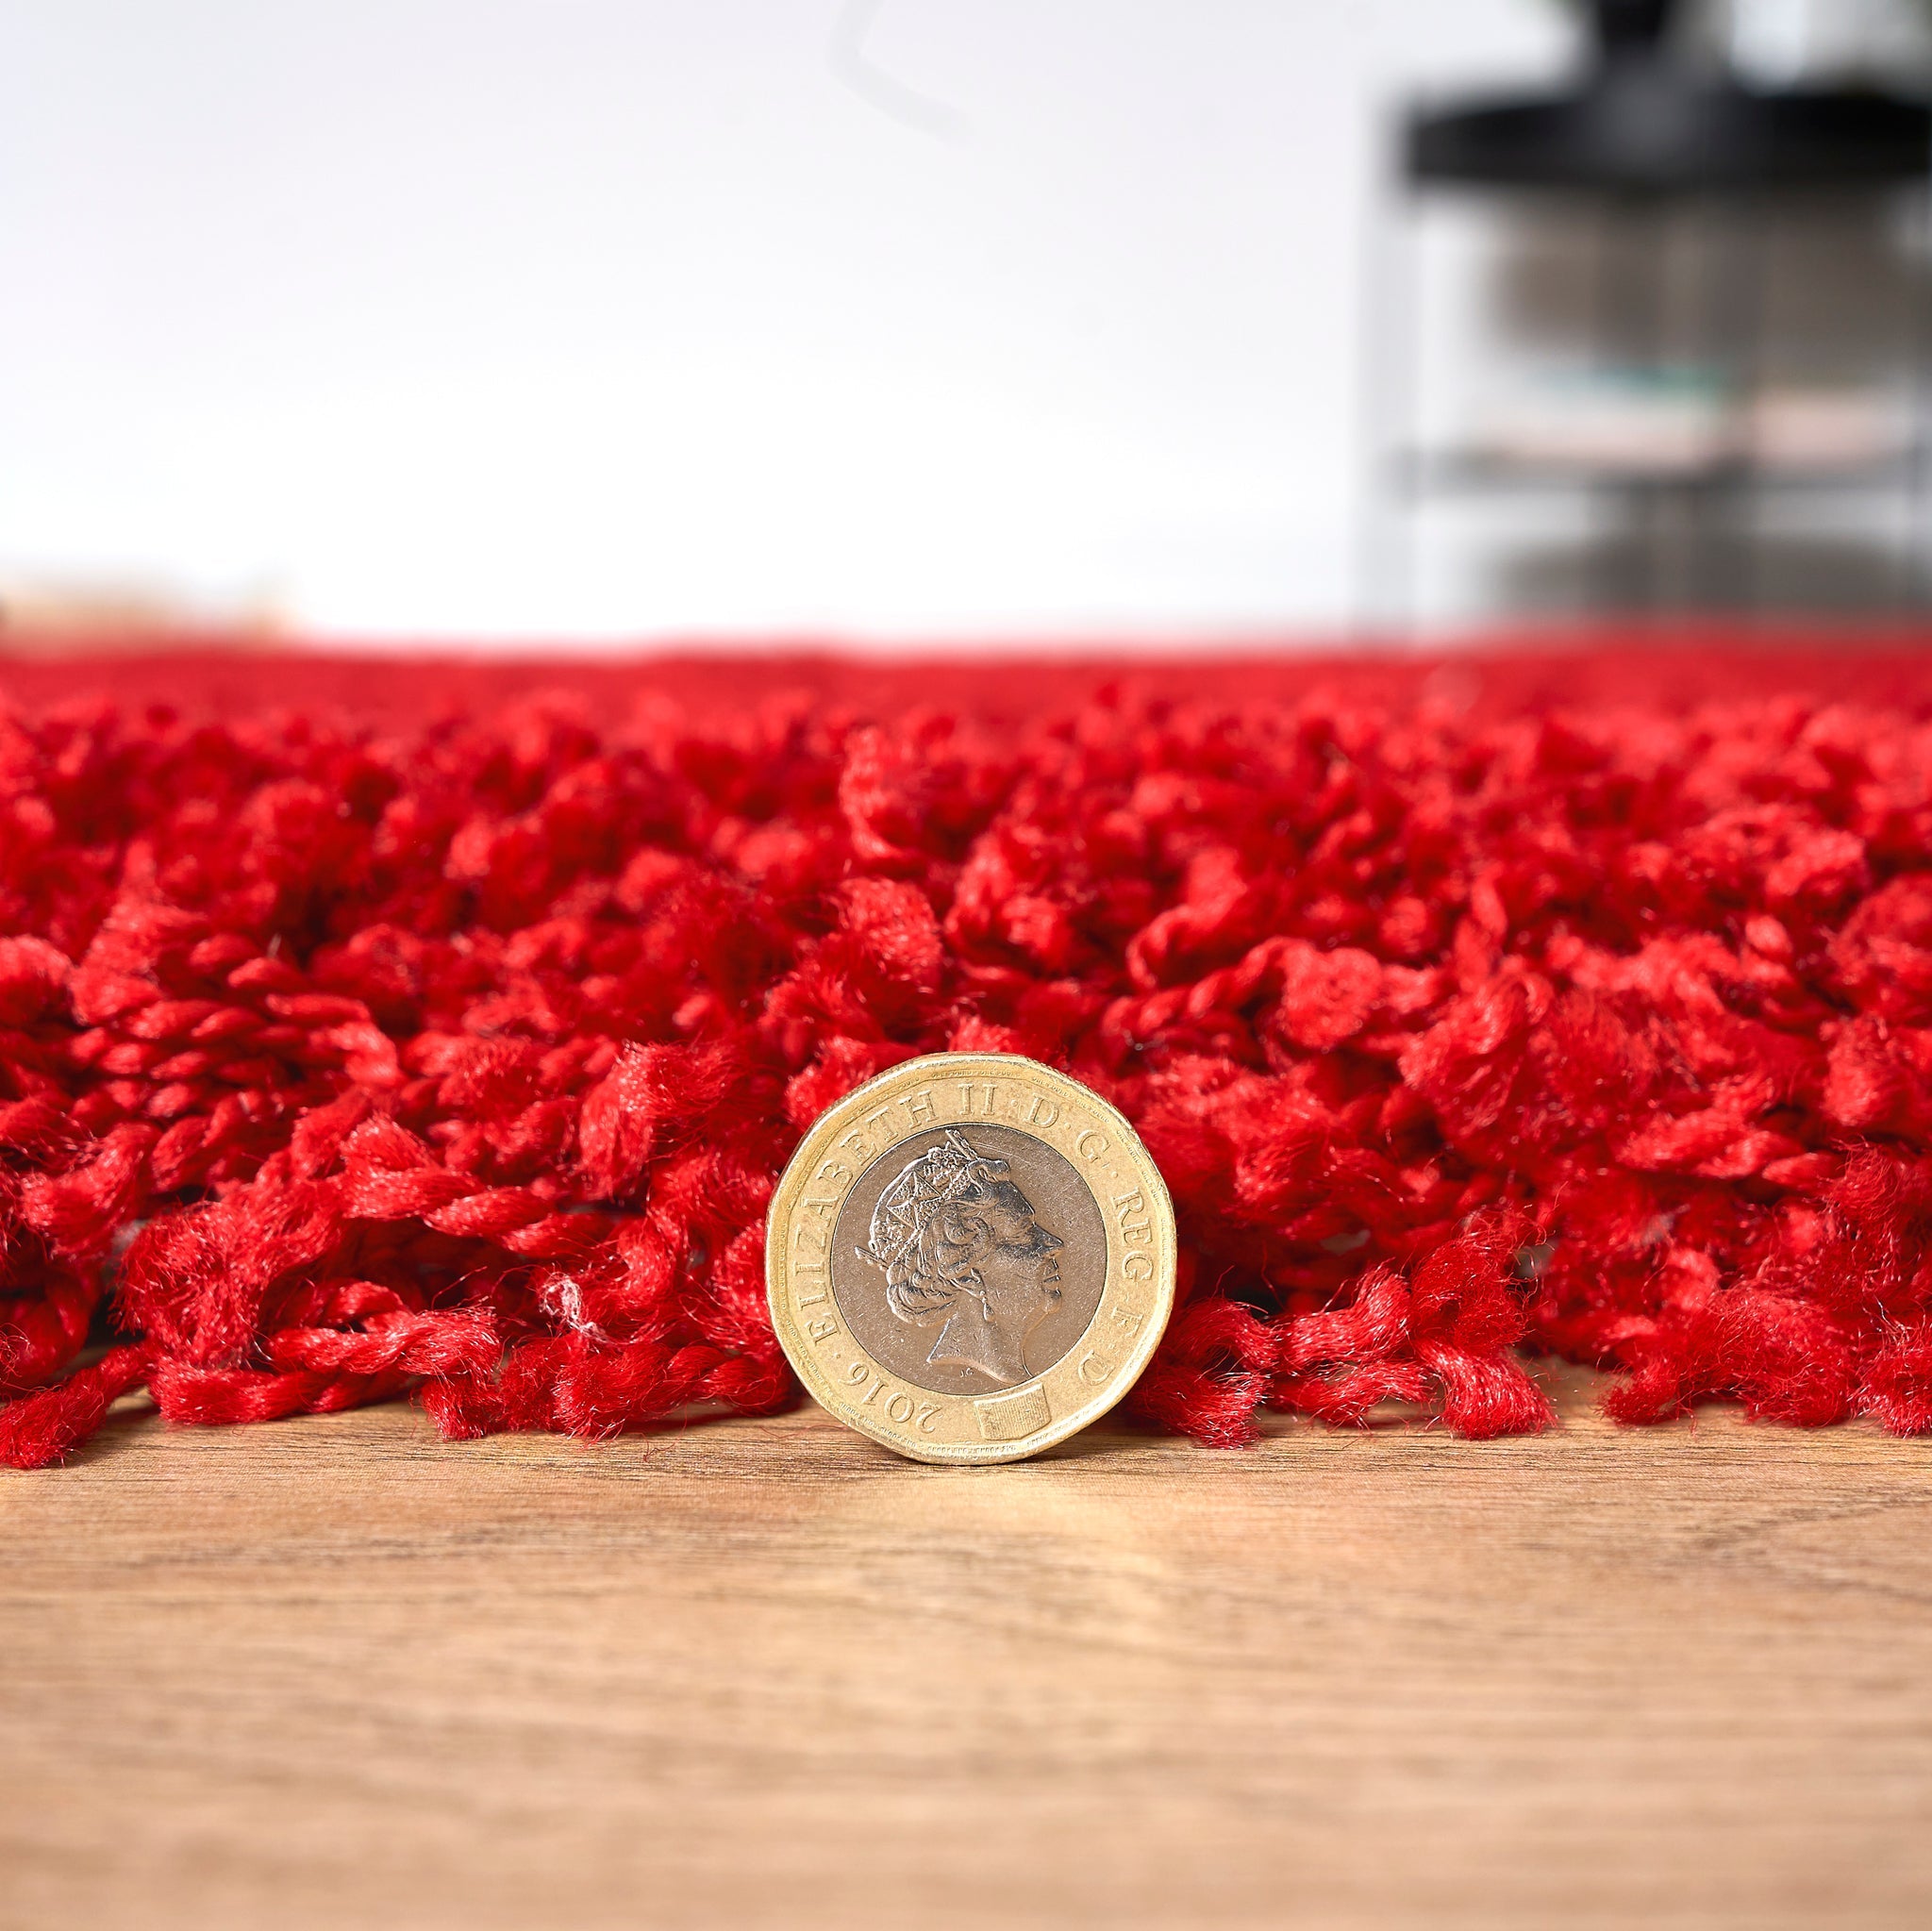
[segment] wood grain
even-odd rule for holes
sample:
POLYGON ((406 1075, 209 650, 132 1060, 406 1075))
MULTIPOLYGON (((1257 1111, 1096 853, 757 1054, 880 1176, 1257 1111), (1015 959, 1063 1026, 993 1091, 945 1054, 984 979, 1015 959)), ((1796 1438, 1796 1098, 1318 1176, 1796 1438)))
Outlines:
POLYGON ((1285 1424, 1257 1452, 1221 1455, 1126 1433, 1090 1435, 1019 1467, 947 1470, 907 1465, 813 1412, 594 1446, 540 1438, 446 1445, 407 1407, 239 1431, 178 1431, 126 1418, 68 1471, 0 1479, 0 1914, 6 1926, 1012 1925, 1916 1925, 1932 1922, 1932 1523, 1925 1448, 1854 1426, 1807 1436, 1716 1416, 1652 1432, 1614 1431, 1591 1416, 1586 1377, 1566 1378, 1560 1433, 1477 1446, 1408 1425, 1357 1434, 1285 1424))

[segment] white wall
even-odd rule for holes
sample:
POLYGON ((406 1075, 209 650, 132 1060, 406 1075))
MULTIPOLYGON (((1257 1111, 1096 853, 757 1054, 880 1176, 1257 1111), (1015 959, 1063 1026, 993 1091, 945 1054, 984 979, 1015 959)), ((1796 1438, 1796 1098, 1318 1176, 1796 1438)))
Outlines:
POLYGON ((217 604, 268 593, 304 624, 341 634, 600 638, 696 630, 944 634, 1338 624, 1350 611, 1359 430, 1360 236, 1386 98, 1407 82, 1548 73, 1568 42, 1550 0, 9 0, 0 10, 0 579, 148 580, 217 604))

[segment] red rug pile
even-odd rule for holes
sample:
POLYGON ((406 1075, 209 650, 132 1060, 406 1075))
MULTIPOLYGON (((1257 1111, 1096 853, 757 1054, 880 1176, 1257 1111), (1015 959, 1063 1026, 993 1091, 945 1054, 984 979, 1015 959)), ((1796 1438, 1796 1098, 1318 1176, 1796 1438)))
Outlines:
POLYGON ((786 660, 499 667, 204 657, 0 666, 0 1459, 33 1467, 68 1454, 137 1387, 178 1423, 247 1422, 376 1401, 412 1389, 449 1435, 540 1427, 596 1436, 714 1406, 765 1411, 795 1396, 762 1306, 763 1211, 799 1130, 838 1094, 906 1057, 947 1047, 1018 1051, 1069 1069, 1132 1117, 1170 1180, 1181 1224, 1183 1307, 1128 1412, 1214 1443, 1240 1443, 1269 1407, 1348 1423, 1395 1400, 1473 1436, 1537 1428, 1549 1417, 1524 1349, 1618 1368, 1612 1412, 1644 1422, 1714 1396, 1803 1425, 1867 1413, 1900 1433, 1932 1428, 1932 653, 1689 647, 1440 661, 899 666, 786 660))

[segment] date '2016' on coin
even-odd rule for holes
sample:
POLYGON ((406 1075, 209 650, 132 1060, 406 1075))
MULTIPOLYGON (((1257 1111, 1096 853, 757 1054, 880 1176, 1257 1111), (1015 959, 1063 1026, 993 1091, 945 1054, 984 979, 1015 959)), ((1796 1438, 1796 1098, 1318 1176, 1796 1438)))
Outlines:
POLYGON ((831 1107, 807 1133, 774 1196, 767 1229, 767 1289, 775 1333, 808 1392, 841 1421, 910 1457, 935 1462, 999 1462, 1033 1455, 1090 1424, 1126 1394, 1157 1347, 1172 1309, 1176 1252, 1172 1207, 1159 1173, 1125 1119, 1091 1090, 1049 1067, 1017 1056, 943 1053, 902 1064, 831 1107))

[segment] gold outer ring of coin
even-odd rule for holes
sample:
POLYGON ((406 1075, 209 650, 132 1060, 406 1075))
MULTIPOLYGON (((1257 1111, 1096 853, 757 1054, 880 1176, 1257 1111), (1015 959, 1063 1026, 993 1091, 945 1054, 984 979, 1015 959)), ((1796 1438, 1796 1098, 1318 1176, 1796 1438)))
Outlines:
POLYGON ((907 1457, 934 1464, 985 1464, 1023 1459, 1065 1440, 1107 1413, 1129 1391, 1159 1342, 1174 1306, 1176 1245, 1172 1203, 1159 1171, 1125 1118, 1086 1086, 1043 1064, 1014 1055, 945 1053, 904 1062, 832 1105, 805 1134, 774 1195, 768 1220, 766 1263, 768 1304, 780 1344, 809 1394, 840 1421, 907 1457), (964 1189, 970 1210, 963 1223, 943 1213, 964 1189), (1030 1298, 1037 1290, 1051 1300, 1044 1315, 1030 1298), (939 1212, 939 1233, 920 1238, 939 1212))

